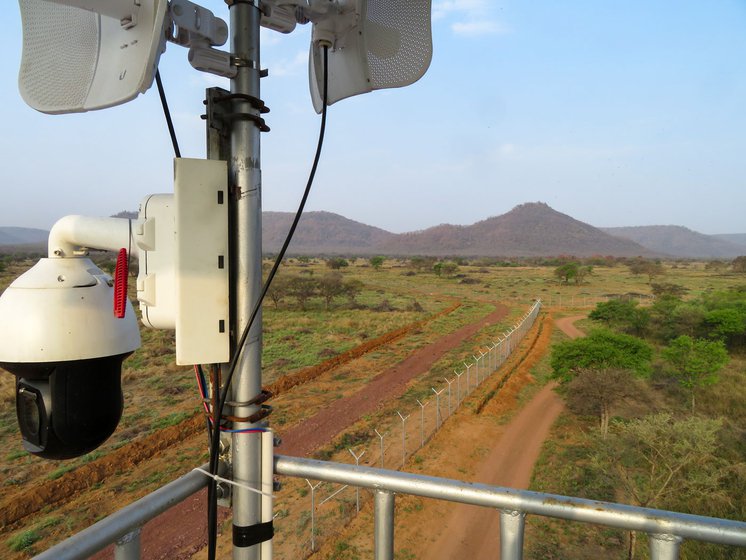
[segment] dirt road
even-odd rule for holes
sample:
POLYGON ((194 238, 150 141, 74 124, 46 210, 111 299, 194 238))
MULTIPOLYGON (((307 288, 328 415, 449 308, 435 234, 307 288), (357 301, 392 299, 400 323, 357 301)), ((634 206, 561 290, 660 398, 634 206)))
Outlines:
POLYGON ((426 372, 441 357, 487 325, 497 323, 507 315, 507 308, 497 304, 496 310, 479 320, 440 338, 432 344, 414 352, 403 361, 380 374, 356 394, 336 402, 300 424, 286 431, 280 433, 284 443, 277 449, 278 454, 298 456, 306 455, 329 441, 337 434, 367 414, 373 411, 386 401, 396 399, 406 391, 409 381, 426 372))
MULTIPOLYGON (((553 390, 556 384, 550 383, 545 386, 510 422, 478 471, 475 482, 527 490, 535 462, 552 425, 562 411, 563 403, 553 390)), ((419 558, 437 560, 495 558, 499 547, 499 513, 476 507, 459 504, 453 508, 445 527, 440 532, 440 537, 424 550, 419 558)), ((571 338, 585 335, 574 326, 574 322, 585 316, 574 316, 556 320, 556 326, 571 338)))

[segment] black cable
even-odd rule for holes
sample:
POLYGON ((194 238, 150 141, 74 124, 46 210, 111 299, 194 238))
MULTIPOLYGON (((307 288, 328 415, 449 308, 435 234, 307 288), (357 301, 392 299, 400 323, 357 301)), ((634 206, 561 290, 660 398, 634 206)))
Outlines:
POLYGON ((161 79, 159 70, 156 70, 155 78, 161 102, 172 142, 175 155, 178 159, 181 155, 170 112, 161 79))
MULTIPOLYGON (((319 161, 324 139, 327 113, 328 81, 328 47, 323 46, 323 97, 322 114, 318 141, 315 156, 305 189, 297 211, 282 247, 265 282, 259 297, 237 344, 235 353, 229 364, 228 372, 224 384, 225 389, 220 393, 217 409, 213 414, 213 433, 210 451, 209 472, 213 475, 217 474, 219 454, 220 432, 220 422, 233 376, 251 328, 271 284, 283 259, 294 234, 302 214, 314 180, 319 161)), ((217 537, 217 482, 212 477, 208 484, 208 560, 215 560, 217 537)))

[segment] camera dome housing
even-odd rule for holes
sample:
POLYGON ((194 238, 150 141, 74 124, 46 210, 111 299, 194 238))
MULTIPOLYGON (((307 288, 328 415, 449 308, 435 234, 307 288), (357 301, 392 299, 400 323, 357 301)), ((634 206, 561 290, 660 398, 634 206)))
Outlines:
POLYGON ((135 314, 128 301, 124 319, 117 319, 113 313, 113 281, 87 258, 44 258, 9 286, 0 298, 0 366, 16 376, 16 409, 24 446, 30 452, 46 458, 61 459, 79 456, 94 449, 109 437, 118 424, 122 412, 121 367, 123 359, 141 345, 135 314))

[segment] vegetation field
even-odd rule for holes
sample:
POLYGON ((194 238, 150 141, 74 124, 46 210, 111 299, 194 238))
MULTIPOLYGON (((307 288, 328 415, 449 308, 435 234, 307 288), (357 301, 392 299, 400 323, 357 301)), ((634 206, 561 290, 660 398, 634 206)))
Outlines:
MULTIPOLYGON (((556 274, 563 261, 508 262, 493 260, 462 261, 290 258, 282 270, 277 288, 264 307, 263 383, 267 385, 317 366, 402 328, 404 333, 303 385, 279 394, 272 402, 275 410, 269 421, 279 431, 297 425, 331 400, 353 393, 382 371, 443 336, 482 318, 500 303, 509 306, 509 314, 501 323, 488 326, 439 359, 398 401, 387 404, 380 418, 417 406, 431 386, 500 335, 539 297, 558 313, 594 310, 597 303, 624 296, 650 308, 654 292, 666 284, 681 286, 681 298, 693 301, 746 285, 745 275, 695 262, 666 262, 652 274, 611 259, 600 259, 579 281, 556 274)), ((203 411, 193 369, 174 366, 173 333, 142 329, 143 346, 125 361, 122 375, 125 401, 124 415, 117 431, 99 450, 77 459, 55 463, 34 458, 23 450, 16 426, 12 375, 0 373, 0 437, 3 443, 0 461, 3 488, 0 507, 20 501, 41 485, 54 489, 74 480, 76 470, 94 482, 75 488, 63 499, 40 505, 37 509, 0 519, 0 557, 26 558, 206 461, 203 411), (131 463, 106 467, 106 458, 139 445, 150 450, 131 463), (149 445, 171 433, 168 445, 149 445)), ((535 487, 558 493, 577 493, 578 480, 555 481, 556 463, 583 464, 576 447, 586 445, 584 437, 595 429, 593 418, 567 414, 558 424, 535 477, 535 487)), ((699 395, 697 413, 713 417, 726 416, 743 431, 744 395, 735 387, 745 374, 742 349, 734 348, 718 382, 699 395)), ((529 533, 537 557, 574 546, 572 539, 550 529, 529 533)), ((676 386, 663 382, 662 365, 651 379, 661 384, 656 399, 676 414, 686 414, 688 403, 676 386)), ((308 519, 285 514, 294 525, 278 523, 285 534, 296 535, 298 542, 277 557, 293 558, 308 553, 305 532, 308 519)), ((29 260, 6 258, 0 272, 0 291, 33 263, 29 260)), ((735 445, 740 432, 731 431, 733 461, 744 463, 744 449, 735 445)), ((320 455, 332 456, 346 449, 332 442, 320 455)), ((369 433, 380 421, 371 416, 359 430, 369 433)), ((547 379, 548 357, 534 368, 544 368, 535 378, 547 379)), ((292 485, 288 492, 303 499, 301 486, 292 485)), ((722 508, 723 515, 743 515, 722 508)), ((614 413, 625 419, 625 407, 614 413)), ((655 340, 656 351, 666 343, 655 340)))

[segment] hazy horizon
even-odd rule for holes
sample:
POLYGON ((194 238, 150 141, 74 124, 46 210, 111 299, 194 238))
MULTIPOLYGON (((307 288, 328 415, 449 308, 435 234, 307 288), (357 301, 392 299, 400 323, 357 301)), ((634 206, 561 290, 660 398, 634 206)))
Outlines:
MULTIPOLYGON (((433 61, 427 74, 413 86, 350 98, 330 107, 326 141, 308 210, 325 210, 396 233, 419 230, 443 223, 465 225, 504 213, 522 202, 542 200, 558 211, 598 227, 677 224, 707 235, 745 231, 743 211, 746 206, 746 65, 746 4, 725 0, 668 4, 637 1, 618 5, 580 2, 560 6, 546 0, 531 4, 480 0, 436 0, 433 4, 433 61)), ((130 104, 86 114, 55 116, 39 114, 23 104, 16 87, 22 32, 16 3, 0 6, 7 30, 0 38, 5 55, 0 74, 3 117, 0 224, 47 229, 65 214, 106 215, 137 207, 146 194, 171 191, 172 150, 155 86, 130 104)), ((262 63, 271 73, 262 82, 262 97, 272 111, 265 117, 272 131, 262 136, 263 206, 268 211, 294 211, 306 180, 320 122, 309 101, 306 67, 310 27, 301 26, 289 36, 263 30, 262 63)), ((184 157, 204 157, 204 124, 200 119, 205 86, 227 86, 227 80, 192 70, 185 49, 171 44, 161 58, 160 69, 184 157)), ((227 11, 224 1, 209 0, 202 3, 224 19, 227 11)))

